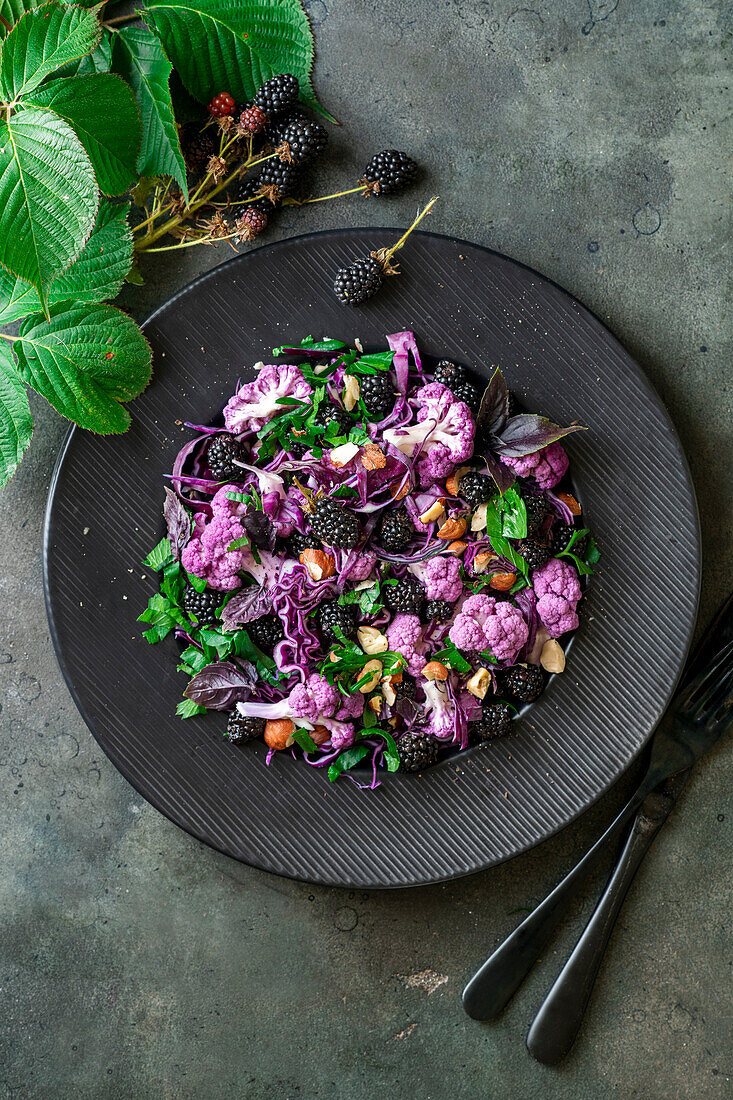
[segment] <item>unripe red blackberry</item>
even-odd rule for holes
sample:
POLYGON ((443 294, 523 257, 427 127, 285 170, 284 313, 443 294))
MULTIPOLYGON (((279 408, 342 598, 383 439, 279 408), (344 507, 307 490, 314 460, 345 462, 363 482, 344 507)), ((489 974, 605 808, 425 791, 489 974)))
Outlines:
POLYGON ((207 108, 210 114, 215 117, 220 118, 233 115, 236 105, 233 96, 228 92, 219 92, 210 102, 207 108))
POLYGON ((255 134, 262 132, 266 125, 267 117, 264 111, 259 107, 254 104, 246 107, 240 114, 238 121, 241 129, 248 133, 255 134))

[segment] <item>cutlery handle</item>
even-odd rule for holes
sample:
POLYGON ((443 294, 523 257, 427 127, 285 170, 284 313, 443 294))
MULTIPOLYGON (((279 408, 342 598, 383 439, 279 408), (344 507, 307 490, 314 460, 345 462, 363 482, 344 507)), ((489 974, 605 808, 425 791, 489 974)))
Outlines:
POLYGON ((666 817, 652 822, 640 813, 636 818, 606 889, 567 963, 556 980, 535 1018, 527 1038, 528 1050, 537 1061, 549 1065, 556 1064, 569 1052, 577 1036, 608 941, 628 890, 639 866, 666 817))
POLYGON ((539 957, 552 934, 566 913, 568 904, 578 893, 603 854, 618 836, 631 815, 637 810, 647 792, 647 785, 643 784, 595 844, 555 888, 509 936, 474 975, 464 990, 462 999, 464 1009, 472 1019, 484 1021, 492 1019, 501 1012, 523 981, 539 957))

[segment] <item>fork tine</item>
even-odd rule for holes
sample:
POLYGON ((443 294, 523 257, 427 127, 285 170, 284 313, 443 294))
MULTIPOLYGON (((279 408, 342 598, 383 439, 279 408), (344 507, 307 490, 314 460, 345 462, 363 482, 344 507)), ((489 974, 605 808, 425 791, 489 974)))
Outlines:
POLYGON ((716 683, 710 685, 707 691, 695 701, 694 707, 685 706, 685 713, 690 720, 697 722, 704 722, 715 721, 723 717, 724 710, 730 707, 733 700, 733 667, 730 667, 716 683))
POLYGON ((715 688, 720 681, 721 673, 726 672, 733 667, 733 638, 718 652, 713 662, 704 669, 693 682, 683 696, 681 702, 681 707, 687 710, 700 701, 704 706, 705 697, 711 686, 715 688))

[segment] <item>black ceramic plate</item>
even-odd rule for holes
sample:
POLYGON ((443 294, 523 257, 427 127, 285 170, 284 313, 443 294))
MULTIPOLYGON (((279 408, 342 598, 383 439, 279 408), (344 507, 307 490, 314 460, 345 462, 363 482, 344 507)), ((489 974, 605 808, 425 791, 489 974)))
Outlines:
POLYGON ((508 258, 471 244, 430 234, 414 234, 404 254, 404 275, 390 279, 374 301, 355 311, 337 303, 331 288, 335 269, 392 239, 394 231, 354 229, 300 237, 258 249, 218 267, 171 299, 145 325, 155 356, 155 382, 132 407, 133 427, 125 436, 106 440, 73 430, 60 458, 50 493, 45 540, 45 585, 51 629, 61 667, 85 722, 116 766, 146 799, 189 833, 237 859, 286 876, 343 886, 394 887, 444 880, 486 868, 535 845, 577 816, 617 779, 645 743, 669 700, 687 653, 696 615, 700 557, 696 504, 685 459, 669 417, 641 370, 598 320, 557 286, 508 258), (498 363, 521 401, 561 422, 579 419, 590 430, 570 436, 571 469, 604 556, 582 607, 581 625, 564 672, 516 725, 516 736, 459 754, 420 777, 389 773, 375 792, 361 791, 345 777, 331 785, 324 774, 284 754, 267 767, 262 743, 236 749, 224 742, 219 714, 183 721, 173 715, 186 680, 175 672, 176 642, 147 646, 136 619, 156 583, 139 564, 161 535, 162 480, 188 433, 180 421, 207 422, 219 412, 240 376, 274 347, 311 333, 382 346, 385 333, 412 328, 424 353, 463 361, 485 375, 498 363))

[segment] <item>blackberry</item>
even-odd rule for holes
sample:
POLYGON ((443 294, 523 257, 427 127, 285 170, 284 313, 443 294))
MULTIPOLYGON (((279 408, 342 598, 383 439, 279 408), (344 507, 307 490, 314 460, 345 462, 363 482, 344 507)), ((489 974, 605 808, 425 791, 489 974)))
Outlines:
POLYGON ((417 691, 417 684, 415 678, 403 671, 400 680, 393 678, 389 679, 397 699, 415 699, 417 691))
POLYGON ((273 204, 263 196, 257 197, 261 188, 260 176, 258 174, 248 175, 237 181, 229 193, 231 200, 236 203, 247 203, 247 205, 234 209, 239 210, 257 209, 271 216, 273 209, 273 204))
POLYGON ((244 460, 244 449, 241 443, 231 434, 222 434, 214 436, 208 447, 207 454, 207 461, 211 472, 215 479, 221 481, 240 481, 244 472, 241 467, 236 465, 234 459, 244 460))
POLYGON ((464 368, 446 360, 442 360, 437 364, 434 374, 434 381, 446 386, 454 395, 456 399, 467 404, 474 413, 478 412, 481 398, 481 394, 478 388, 469 378, 464 368))
POLYGON ((404 733, 396 744, 401 766, 407 771, 416 771, 435 764, 438 758, 440 748, 438 742, 428 736, 410 733, 404 733))
POLYGON ((371 420, 375 422, 384 419, 394 408, 396 397, 394 384, 391 380, 388 372, 380 372, 376 375, 359 375, 359 390, 360 394, 371 420))
POLYGON ((518 665, 510 668, 501 674, 501 684, 503 691, 519 701, 525 703, 532 702, 538 698, 544 689, 545 683, 541 669, 534 665, 523 666, 518 665))
POLYGON ((274 146, 281 144, 285 131, 291 124, 298 123, 308 123, 311 121, 307 115, 297 107, 293 107, 288 110, 269 120, 267 125, 266 132, 267 139, 274 146))
POLYGON ((319 605, 317 616, 319 626, 326 640, 331 643, 336 643, 340 641, 336 631, 336 627, 348 638, 354 638, 359 618, 359 608, 355 605, 340 606, 336 601, 327 601, 319 605))
POLYGON ((362 304, 375 294, 382 285, 384 274, 382 266, 377 260, 371 257, 355 260, 350 266, 337 270, 334 282, 334 290, 338 298, 343 302, 354 306, 362 304))
MULTIPOLYGON (((552 551, 554 555, 559 554, 566 549, 576 529, 573 525, 559 524, 554 527, 552 538, 552 551)), ((574 543, 571 552, 576 554, 582 558, 586 550, 589 536, 585 535, 574 543)))
POLYGON ((211 157, 219 153, 219 137, 215 127, 210 127, 202 130, 198 123, 191 122, 186 124, 183 128, 181 139, 182 148, 186 165, 192 172, 202 172, 206 167, 211 157))
POLYGON ((296 558, 299 558, 300 554, 307 549, 318 549, 317 540, 311 535, 307 534, 303 534, 296 529, 289 537, 286 544, 291 555, 296 558))
MULTIPOLYGON (((395 150, 384 150, 374 155, 367 164, 364 173, 364 177, 368 183, 377 184, 373 192, 380 195, 396 193, 405 189, 416 180, 418 172, 418 165, 406 153, 395 150)), ((373 193, 367 190, 367 194, 373 193)))
POLYGON ((208 104, 207 109, 212 116, 219 118, 233 115, 236 105, 233 96, 227 92, 220 92, 208 104))
POLYGON ((425 593, 423 588, 416 579, 409 575, 397 580, 396 584, 383 584, 382 591, 384 601, 391 612, 398 614, 406 614, 419 615, 425 598, 425 593))
POLYGON ((339 406, 332 403, 322 403, 319 407, 314 418, 314 424, 319 427, 328 428, 329 425, 335 423, 339 430, 338 435, 346 435, 353 426, 353 422, 346 410, 339 406))
POLYGON ((267 121, 267 117, 264 111, 259 107, 253 104, 244 108, 239 115, 238 121, 241 129, 248 133, 255 134, 259 133, 265 128, 267 121))
POLYGON ((454 611, 454 605, 446 600, 429 600, 425 605, 423 612, 423 618, 425 622, 447 623, 452 618, 454 611))
POLYGON ((358 543, 360 536, 360 529, 357 517, 352 513, 346 511, 342 505, 335 500, 325 498, 318 501, 315 510, 310 517, 310 530, 317 539, 328 545, 336 548, 351 549, 358 543))
POLYGON ((243 744, 260 736, 264 733, 265 725, 265 719, 258 717, 241 716, 237 711, 230 714, 224 736, 232 744, 243 744))
POLYGON ((539 534, 548 511, 548 506, 544 497, 532 494, 523 497, 527 514, 527 529, 529 537, 533 537, 539 534))
POLYGON ((244 207, 243 211, 236 220, 236 224, 240 239, 244 242, 250 242, 266 228, 268 223, 268 214, 260 209, 253 208, 251 207, 244 207))
POLYGON ((505 702, 492 702, 483 704, 482 715, 479 721, 469 724, 469 736, 472 743, 489 740, 506 735, 511 731, 513 714, 511 707, 505 702))
POLYGON ((414 525, 405 509, 401 509, 388 513, 382 520, 380 538, 381 545, 388 553, 398 553, 405 549, 416 536, 414 525))
POLYGON ((460 479, 458 492, 461 498, 465 500, 473 509, 481 504, 490 500, 497 492, 497 487, 492 477, 476 472, 469 472, 460 479))
POLYGON ((273 77, 266 81, 255 93, 253 101, 256 106, 260 108, 269 116, 274 116, 284 111, 293 105, 299 96, 299 83, 296 77, 291 74, 285 73, 273 77))
POLYGON ((271 651, 275 644, 284 638, 284 630, 282 622, 275 613, 264 615, 245 624, 245 629, 253 644, 263 651, 271 651))
POLYGON ((209 626, 217 623, 216 609, 221 603, 223 598, 221 593, 210 590, 199 592, 191 586, 185 589, 182 602, 184 610, 190 615, 195 616, 199 626, 209 626))
POLYGON ((522 539, 517 544, 517 551, 523 557, 527 564, 531 569, 536 569, 540 568, 549 560, 550 554, 545 546, 533 539, 522 539))
POLYGON ((294 162, 299 164, 319 156, 327 144, 328 136, 325 129, 315 121, 309 120, 295 120, 288 123, 286 127, 281 131, 280 141, 288 144, 290 154, 294 162))
POLYGON ((260 187, 267 192, 265 196, 273 205, 277 205, 284 198, 292 193, 296 185, 298 173, 295 165, 285 163, 277 158, 264 162, 259 179, 260 187))

